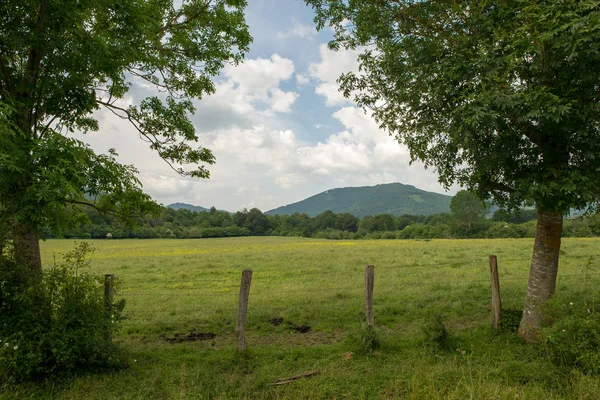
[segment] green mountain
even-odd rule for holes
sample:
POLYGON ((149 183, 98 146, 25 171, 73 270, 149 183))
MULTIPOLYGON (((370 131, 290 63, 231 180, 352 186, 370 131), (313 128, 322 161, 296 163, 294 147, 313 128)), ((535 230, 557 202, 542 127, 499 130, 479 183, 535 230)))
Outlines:
POLYGON ((327 210, 337 213, 350 213, 360 218, 369 215, 385 214, 400 215, 404 214, 419 215, 427 215, 450 212, 451 196, 421 190, 413 186, 396 183, 362 187, 352 187, 332 189, 318 194, 296 203, 270 210, 265 214, 274 215, 290 215, 296 212, 305 213, 311 216, 315 216, 327 210))
MULTIPOLYGON (((196 212, 209 212, 211 208, 207 208, 184 203, 180 203, 178 202, 166 206, 166 207, 174 209, 174 210, 185 209, 196 212)), ((225 211, 223 210, 218 210, 221 211, 225 211)))

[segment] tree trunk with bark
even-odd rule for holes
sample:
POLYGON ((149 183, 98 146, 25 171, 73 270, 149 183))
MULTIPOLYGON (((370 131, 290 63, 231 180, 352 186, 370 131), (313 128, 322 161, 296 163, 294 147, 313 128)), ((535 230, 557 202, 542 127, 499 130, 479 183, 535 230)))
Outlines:
POLYGON ((27 266, 31 269, 41 271, 42 269, 38 232, 29 225, 20 223, 14 223, 12 226, 12 233, 15 255, 15 259, 18 264, 27 266))
POLYGON ((544 306, 553 295, 555 291, 563 222, 563 214, 559 212, 548 212, 537 209, 537 228, 530 271, 527 293, 522 318, 519 329, 519 336, 528 342, 536 342, 539 338, 540 329, 549 322, 544 317, 544 306))

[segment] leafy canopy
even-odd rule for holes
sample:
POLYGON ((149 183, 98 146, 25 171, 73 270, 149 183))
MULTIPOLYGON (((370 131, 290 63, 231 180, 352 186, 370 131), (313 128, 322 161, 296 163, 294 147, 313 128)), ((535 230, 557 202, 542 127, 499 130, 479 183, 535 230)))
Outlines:
POLYGON ((467 223, 470 227, 473 222, 482 219, 486 214, 488 210, 488 206, 473 193, 462 189, 453 196, 450 205, 451 213, 459 220, 467 223))
POLYGON ((134 168, 115 162, 116 153, 97 155, 84 143, 69 136, 74 131, 88 132, 99 129, 96 110, 108 109, 132 125, 142 139, 181 175, 204 178, 210 176, 205 164, 214 164, 214 157, 210 150, 197 145, 198 137, 188 115, 194 112, 192 100, 214 92, 213 78, 225 63, 239 63, 251 40, 243 13, 246 0, 2 0, 0 6, 0 203, 13 219, 21 219, 36 227, 54 220, 66 202, 91 204, 90 200, 104 194, 104 204, 94 204, 99 207, 117 204, 125 214, 126 208, 148 204, 149 198, 143 194, 134 168), (157 88, 157 95, 138 101, 127 93, 132 85, 157 88))
POLYGON ((345 96, 353 95, 358 104, 372 111, 375 119, 401 142, 408 146, 413 160, 419 160, 438 171, 440 182, 447 186, 458 183, 503 206, 514 207, 527 201, 534 201, 542 210, 565 213, 570 207, 585 208, 600 197, 600 68, 600 0, 545 0, 477 1, 407 0, 305 0, 316 9, 316 19, 319 29, 331 24, 336 33, 329 47, 361 49, 360 72, 345 74, 339 81, 345 96))

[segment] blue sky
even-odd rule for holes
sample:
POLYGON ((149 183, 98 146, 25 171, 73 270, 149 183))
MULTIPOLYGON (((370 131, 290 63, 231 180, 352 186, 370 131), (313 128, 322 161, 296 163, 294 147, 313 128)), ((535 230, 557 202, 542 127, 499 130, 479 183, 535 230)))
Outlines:
MULTIPOLYGON (((264 211, 301 200, 317 193, 336 187, 365 186, 395 182, 411 184, 423 189, 443 193, 434 171, 424 169, 420 163, 409 164, 410 157, 406 148, 378 128, 372 119, 340 94, 335 81, 342 72, 357 71, 356 53, 347 51, 332 52, 326 48, 332 32, 326 29, 318 33, 314 27, 312 9, 299 0, 250 0, 246 15, 254 41, 244 63, 237 67, 227 66, 216 80, 217 92, 195 103, 197 111, 192 118, 198 133, 200 144, 212 150, 216 157, 216 165, 210 166, 211 176, 209 180, 182 178, 175 173, 139 139, 130 126, 106 113, 99 115, 101 131, 88 134, 85 138, 97 151, 105 152, 110 148, 116 148, 123 163, 136 165, 145 190, 161 203, 183 202, 233 211, 255 207, 264 211)), ((154 94, 150 88, 132 87, 129 101, 136 102, 143 97, 154 94)))

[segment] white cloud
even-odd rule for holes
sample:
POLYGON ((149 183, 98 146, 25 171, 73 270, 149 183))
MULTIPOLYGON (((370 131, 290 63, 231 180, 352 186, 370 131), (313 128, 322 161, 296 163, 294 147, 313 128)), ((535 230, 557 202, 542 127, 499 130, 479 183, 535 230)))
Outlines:
POLYGON ((229 65, 225 67, 223 74, 226 80, 216 84, 216 93, 202 101, 206 103, 219 103, 221 107, 229 108, 238 113, 246 115, 256 115, 262 112, 272 113, 274 112, 287 113, 291 111, 291 107, 299 95, 292 91, 283 91, 279 87, 282 82, 288 80, 293 76, 295 68, 293 62, 274 53, 269 59, 261 58, 251 59, 236 67, 229 65))
POLYGON ((144 191, 151 195, 154 198, 168 199, 172 198, 174 202, 178 199, 184 199, 190 195, 194 187, 194 182, 188 179, 179 177, 174 178, 171 174, 159 171, 155 171, 152 173, 148 170, 144 170, 139 176, 144 185, 144 191))
POLYGON ((347 186, 372 185, 388 182, 400 182, 426 189, 440 191, 436 176, 431 171, 426 171, 417 163, 409 169, 410 156, 407 149, 379 128, 372 118, 356 107, 345 107, 333 113, 333 117, 340 121, 345 129, 332 134, 315 144, 303 143, 292 130, 276 130, 267 125, 257 125, 249 129, 232 128, 214 131, 205 136, 205 145, 212 149, 217 159, 217 164, 211 167, 212 180, 206 184, 218 186, 221 191, 227 191, 231 194, 220 199, 223 208, 234 210, 243 207, 257 207, 265 211, 275 207, 297 201, 329 188, 347 186), (233 207, 227 204, 242 204, 238 207, 233 207))
POLYGON ((307 85, 310 83, 310 79, 303 74, 299 73, 297 74, 296 75, 296 83, 298 86, 302 86, 307 85))
POLYGON ((270 101, 272 111, 284 113, 290 113, 292 105, 299 96, 296 92, 285 92, 277 88, 275 88, 270 91, 271 96, 270 101))
POLYGON ((315 37, 317 33, 316 29, 314 25, 308 25, 300 23, 295 20, 293 26, 285 32, 280 32, 276 35, 278 39, 299 38, 311 38, 315 37))
POLYGON ((349 72, 357 72, 359 63, 357 58, 360 52, 356 50, 348 50, 342 49, 338 51, 331 50, 323 43, 319 48, 321 59, 318 63, 311 63, 309 66, 309 76, 320 82, 315 89, 316 93, 325 97, 327 106, 335 106, 351 104, 350 100, 345 98, 339 91, 339 86, 337 80, 341 74, 349 72))
POLYGON ((120 161, 138 167, 145 190, 159 201, 166 204, 178 201, 233 211, 246 207, 256 207, 264 211, 300 200, 321 191, 335 187, 369 185, 398 181, 431 190, 440 191, 436 176, 417 163, 409 168, 409 155, 407 150, 379 128, 374 120, 341 96, 335 81, 342 72, 356 70, 356 55, 351 52, 330 52, 324 44, 320 49, 320 61, 309 66, 308 75, 296 74, 293 61, 275 54, 268 58, 256 58, 248 60, 238 67, 227 66, 216 84, 216 93, 196 103, 197 113, 192 117, 199 134, 199 144, 212 150, 216 157, 216 164, 208 167, 211 173, 211 180, 198 180, 178 177, 145 143, 140 141, 133 129, 111 115, 103 116, 101 132, 85 136, 95 149, 103 151, 114 146, 121 154, 120 161), (300 95, 295 92, 282 90, 281 83, 295 78, 296 84, 318 82, 315 91, 324 96, 327 104, 339 107, 330 115, 341 123, 342 128, 335 132, 322 123, 314 125, 321 136, 317 143, 304 143, 290 126, 298 126, 287 122, 298 113, 289 114, 300 95))
POLYGON ((294 64, 291 60, 282 57, 277 54, 273 54, 270 59, 259 58, 247 60, 239 66, 235 66, 228 64, 224 69, 224 75, 231 81, 235 83, 245 92, 251 92, 270 89, 278 86, 281 81, 289 79, 294 74, 294 64))
POLYGON ((178 201, 233 211, 243 208, 256 207, 264 211, 300 200, 324 190, 336 187, 368 185, 393 182, 412 184, 422 189, 440 191, 436 175, 429 171, 425 171, 418 162, 409 168, 410 157, 406 148, 400 145, 377 126, 371 117, 356 107, 344 107, 332 114, 342 125, 343 129, 333 133, 314 144, 302 142, 292 129, 274 129, 268 119, 263 124, 250 127, 232 126, 214 129, 200 134, 199 143, 212 150, 216 157, 216 164, 208 167, 211 173, 211 180, 198 180, 179 177, 152 151, 131 132, 123 132, 124 125, 110 116, 104 125, 108 130, 88 137, 96 137, 94 148, 111 145, 121 152, 120 161, 137 165, 141 171, 140 177, 146 191, 159 201, 166 204, 178 201))

